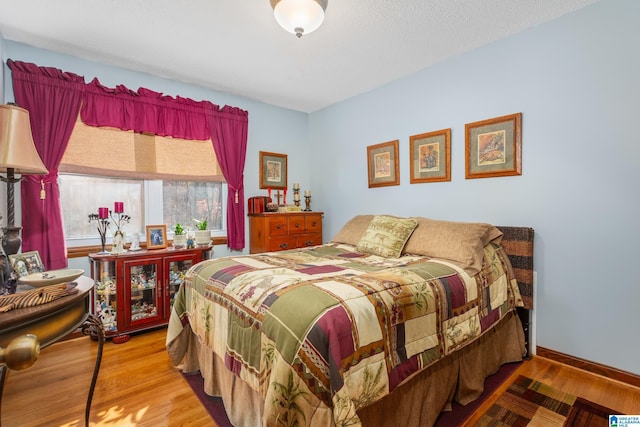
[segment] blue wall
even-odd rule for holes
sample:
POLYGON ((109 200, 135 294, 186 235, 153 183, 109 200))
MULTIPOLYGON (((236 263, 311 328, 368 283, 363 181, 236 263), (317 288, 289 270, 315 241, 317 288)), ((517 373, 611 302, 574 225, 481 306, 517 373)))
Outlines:
POLYGON ((537 272, 537 345, 640 374, 640 346, 637 326, 640 322, 640 285, 636 269, 640 237, 640 142, 637 123, 640 116, 640 51, 640 2, 633 0, 604 0, 578 12, 453 59, 310 115, 311 174, 313 187, 322 189, 313 200, 326 210, 325 237, 335 235, 344 222, 357 213, 387 213, 407 216, 418 215, 442 219, 489 222, 494 224, 532 226, 535 230, 535 268, 537 272), (517 112, 523 113, 523 176, 465 180, 464 124, 517 112), (409 136, 450 127, 452 131, 452 182, 409 184, 409 136), (399 138, 400 186, 368 189, 366 146, 399 138))
MULTIPOLYGON (((640 146, 636 122, 640 112, 640 58, 636 41, 640 40, 640 2, 633 0, 603 0, 577 12, 458 57, 309 115, 180 83, 73 58, 5 41, 3 57, 59 68, 92 78, 97 77, 107 86, 122 84, 134 89, 143 86, 158 91, 240 107, 249 111, 249 135, 245 183, 247 196, 266 193, 258 189, 258 154, 260 150, 289 154, 289 181, 313 190, 312 209, 325 211, 324 241, 329 240, 349 218, 358 213, 382 213, 533 227, 537 233, 535 241, 537 345, 640 375, 640 347, 636 325, 640 324, 640 285, 635 269, 640 233, 640 146), (467 180, 464 176, 464 123, 515 113, 523 112, 523 176, 467 180), (409 184, 409 136, 448 127, 452 128, 452 182, 409 184), (367 183, 366 146, 396 139, 400 141, 400 186, 369 189, 367 183)), ((5 100, 12 100, 11 82, 5 82, 5 100)))

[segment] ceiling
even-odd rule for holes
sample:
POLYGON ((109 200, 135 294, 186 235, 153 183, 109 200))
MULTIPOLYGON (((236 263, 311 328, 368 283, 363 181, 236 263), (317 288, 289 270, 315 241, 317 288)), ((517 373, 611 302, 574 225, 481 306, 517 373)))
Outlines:
MULTIPOLYGON (((299 39, 278 27, 268 0, 0 0, 0 34, 6 39, 98 62, 175 80, 304 112, 312 112, 463 53, 582 8, 599 0, 329 0, 324 23, 318 30, 299 39)), ((87 80, 101 76, 85 76, 87 80)))

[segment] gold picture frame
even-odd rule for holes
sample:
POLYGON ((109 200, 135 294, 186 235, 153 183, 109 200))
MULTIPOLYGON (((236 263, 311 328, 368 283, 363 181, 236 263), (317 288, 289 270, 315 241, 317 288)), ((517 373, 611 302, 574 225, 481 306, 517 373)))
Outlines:
POLYGON ((162 249, 167 247, 167 229, 165 223, 160 225, 146 225, 146 249, 162 249))
POLYGON ((260 189, 287 189, 287 155, 269 152, 259 151, 260 173, 260 189))
POLYGON ((9 261, 18 278, 35 273, 45 272, 45 269, 38 251, 31 251, 9 255, 9 261))
POLYGON ((367 148, 368 178, 368 184, 369 188, 388 186, 399 185, 399 170, 398 147, 398 140, 396 140, 369 146, 367 148))
POLYGON ((416 183, 437 182, 451 181, 451 128, 410 136, 410 184, 416 183))
POLYGON ((521 137, 522 113, 508 115, 477 122, 465 124, 465 151, 466 179, 522 175, 522 142, 521 137))

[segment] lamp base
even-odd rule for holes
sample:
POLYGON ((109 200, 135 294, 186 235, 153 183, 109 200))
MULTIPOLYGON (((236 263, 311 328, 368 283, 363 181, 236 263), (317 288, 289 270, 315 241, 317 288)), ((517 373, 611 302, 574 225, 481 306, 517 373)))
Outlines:
POLYGON ((6 255, 12 255, 17 254, 21 246, 21 240, 20 233, 21 227, 9 226, 3 229, 4 233, 4 237, 2 240, 2 244, 6 255))

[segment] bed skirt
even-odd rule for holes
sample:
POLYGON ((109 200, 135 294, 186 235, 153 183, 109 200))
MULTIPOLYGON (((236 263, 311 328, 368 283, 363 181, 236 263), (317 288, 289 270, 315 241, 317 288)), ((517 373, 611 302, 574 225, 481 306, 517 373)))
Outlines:
MULTIPOLYGON (((475 342, 435 363, 417 374, 380 401, 357 411, 363 426, 395 427, 399 425, 421 427, 433 425, 442 411, 450 410, 452 400, 464 405, 479 397, 483 392, 485 378, 494 373, 505 363, 521 361, 525 353, 524 334, 520 320, 515 311, 511 312, 475 342)), ((270 425, 261 419, 264 403, 260 395, 226 369, 222 360, 201 344, 187 324, 180 334, 172 343, 169 352, 185 353, 179 368, 186 373, 199 371, 204 379, 204 392, 213 396, 221 396, 229 418, 235 427, 270 425)), ((312 426, 334 426, 329 407, 318 411, 308 423, 312 426)))

